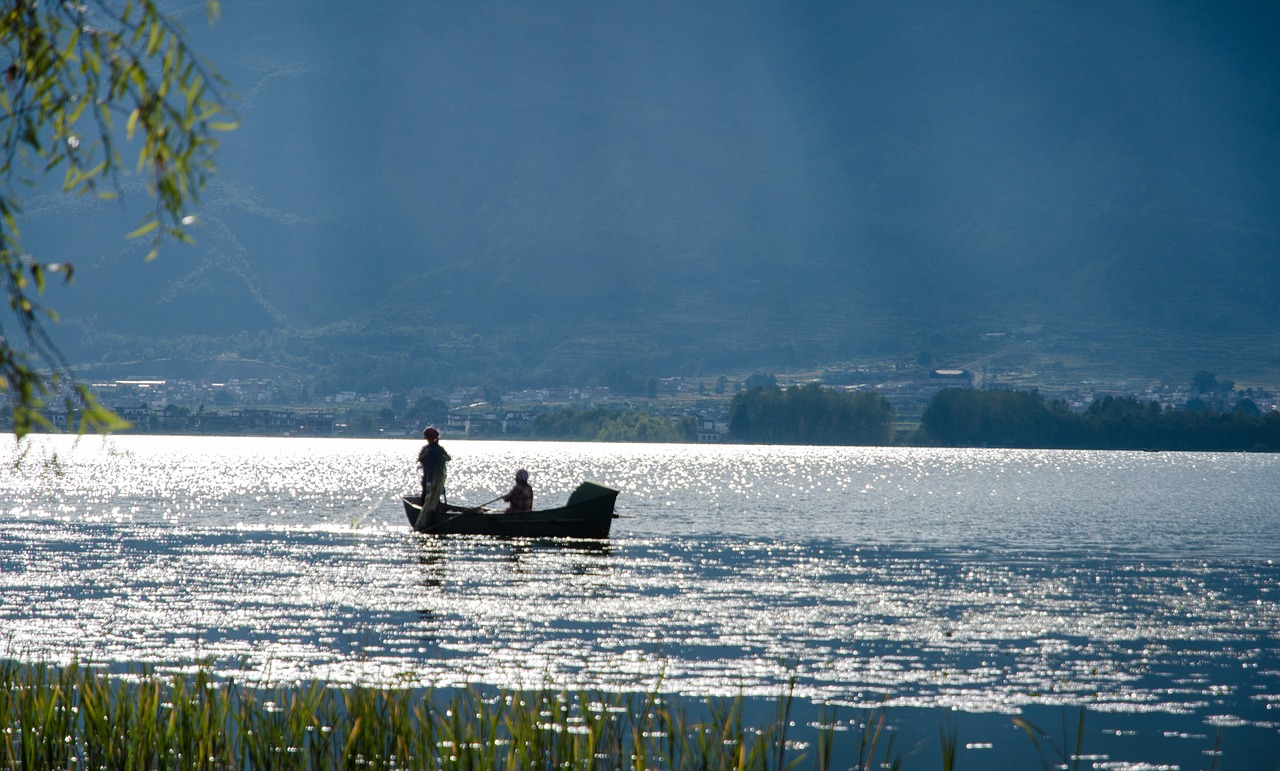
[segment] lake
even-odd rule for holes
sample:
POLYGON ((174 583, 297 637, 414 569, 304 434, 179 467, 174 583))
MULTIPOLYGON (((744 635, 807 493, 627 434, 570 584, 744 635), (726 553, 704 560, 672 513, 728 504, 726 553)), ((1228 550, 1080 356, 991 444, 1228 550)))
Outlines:
POLYGON ((683 699, 744 695, 766 710, 793 687, 802 728, 826 704, 849 731, 882 707, 911 767, 937 768, 938 728, 949 720, 958 730, 961 767, 1024 768, 1035 750, 1014 715, 1064 737, 1087 707, 1083 747, 1092 768, 1269 768, 1280 755, 1280 515, 1280 455, 1249 454, 594 444, 441 440, 451 454, 449 501, 475 505, 507 491, 516 467, 528 468, 539 506, 560 505, 581 479, 621 489, 612 539, 604 543, 441 538, 410 532, 397 497, 416 488, 417 441, 126 436, 106 438, 41 437, 4 445, 6 470, 0 481, 0 646, 11 659, 91 662, 123 670, 143 664, 166 668, 207 659, 217 672, 253 682, 287 684, 303 680, 429 687, 565 687, 630 692, 658 690, 683 699))

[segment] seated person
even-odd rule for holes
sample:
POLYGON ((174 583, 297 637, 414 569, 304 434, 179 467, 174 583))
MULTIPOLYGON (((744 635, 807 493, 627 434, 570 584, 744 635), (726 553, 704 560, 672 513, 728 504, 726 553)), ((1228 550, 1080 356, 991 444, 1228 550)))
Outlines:
POLYGON ((502 500, 506 501, 510 504, 506 510, 509 513, 531 511, 533 507, 533 491, 528 481, 528 472, 524 469, 519 469, 515 475, 515 485, 506 495, 502 496, 502 500))

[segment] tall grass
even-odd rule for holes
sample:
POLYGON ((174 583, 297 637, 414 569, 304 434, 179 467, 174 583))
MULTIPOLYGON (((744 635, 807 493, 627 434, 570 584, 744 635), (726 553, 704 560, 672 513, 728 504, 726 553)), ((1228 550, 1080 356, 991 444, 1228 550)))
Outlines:
POLYGON ((1031 740, 1041 758, 1046 771, 1053 769, 1065 769, 1069 771, 1076 771, 1080 768, 1085 722, 1085 709, 1081 707, 1078 714, 1078 719, 1073 738, 1064 718, 1061 741, 1057 740, 1049 733, 1024 718, 1014 718, 1013 723, 1024 730, 1031 740))
POLYGON ((333 687, 317 682, 285 688, 257 688, 213 677, 208 667, 167 675, 148 668, 121 676, 76 663, 63 667, 0 661, 0 767, 14 769, 251 769, 445 769, 452 771, 503 769, 826 769, 830 764, 831 727, 820 729, 819 752, 807 758, 807 747, 787 742, 792 694, 780 697, 776 715, 755 726, 744 718, 744 699, 710 699, 694 716, 655 693, 622 695, 554 690, 502 691, 457 690, 445 694, 419 689, 333 687))
MULTIPOLYGON (((341 687, 315 682, 266 689, 213 676, 208 665, 166 675, 149 668, 117 675, 78 663, 60 667, 0 659, 0 769, 369 769, 426 769, 448 771, 489 771, 493 769, 701 769, 723 771, 853 768, 859 771, 902 768, 906 755, 895 748, 886 705, 869 709, 844 725, 853 732, 835 744, 840 722, 833 707, 819 706, 812 744, 792 739, 792 691, 779 696, 775 712, 756 724, 748 719, 744 697, 709 699, 700 704, 668 700, 658 692, 615 694, 545 688, 527 691, 462 689, 441 693, 429 689, 341 687)), ((1073 726, 1065 717, 1056 736, 1020 717, 1012 721, 1028 735, 1045 769, 1079 769, 1084 759, 1085 711, 1082 707, 1073 726)), ((945 771, 956 768, 959 740, 953 714, 947 712, 940 733, 940 766, 945 771)), ((1212 754, 1217 769, 1221 735, 1212 754)))

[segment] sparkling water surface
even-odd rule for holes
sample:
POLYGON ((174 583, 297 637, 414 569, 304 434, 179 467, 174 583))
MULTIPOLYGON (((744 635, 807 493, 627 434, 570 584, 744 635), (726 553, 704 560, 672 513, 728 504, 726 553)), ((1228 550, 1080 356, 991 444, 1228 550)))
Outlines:
MULTIPOLYGON (((217 672, 268 684, 320 678, 336 683, 577 688, 773 698, 791 686, 802 700, 854 710, 885 704, 902 715, 948 707, 967 715, 1059 714, 1082 705, 1109 718, 1090 735, 1107 749, 1094 768, 1196 768, 1228 731, 1222 761, 1278 757, 1280 579, 1280 456, 1240 454, 648 445, 451 441, 449 499, 473 506, 505 492, 516 467, 528 467, 540 507, 559 505, 583 478, 621 489, 612 539, 604 543, 425 536, 409 530, 397 497, 415 488, 416 440, 130 437, 45 437, 6 446, 6 470, 0 480, 0 643, 8 657, 177 668, 208 660, 217 672)), ((996 740, 971 742, 968 753, 979 757, 1010 738, 991 727, 996 740)))

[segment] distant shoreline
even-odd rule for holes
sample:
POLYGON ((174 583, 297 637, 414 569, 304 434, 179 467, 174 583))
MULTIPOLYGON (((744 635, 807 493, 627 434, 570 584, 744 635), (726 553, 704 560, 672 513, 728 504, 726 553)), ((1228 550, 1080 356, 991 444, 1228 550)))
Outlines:
MULTIPOLYGON (((436 424, 445 437, 473 439, 719 445, 769 445, 1170 451, 1270 453, 1280 451, 1280 410, 1261 411, 1251 400, 1242 400, 1229 410, 1202 402, 1179 409, 1131 397, 1103 396, 1081 411, 1034 391, 951 388, 937 391, 924 407, 918 424, 900 423, 889 401, 871 392, 846 392, 810 384, 791 388, 763 387, 740 392, 716 411, 676 410, 670 404, 526 407, 486 405, 482 410, 454 410, 432 417, 396 414, 390 410, 340 414, 332 410, 300 407, 256 407, 220 411, 169 406, 153 410, 144 405, 117 411, 132 427, 118 435, 139 435, 418 439, 422 424, 436 424)), ((56 432, 75 424, 64 417, 49 421, 56 432)))
MULTIPOLYGON (((479 436, 459 435, 446 438, 452 441, 556 442, 571 443, 640 444, 713 447, 722 446, 757 447, 863 447, 929 449, 1022 450, 1059 450, 1063 451, 1160 453, 1175 452, 1202 452, 1268 454, 1280 452, 1280 448, 1227 448, 1165 447, 1079 446, 1073 447, 1026 445, 1019 446, 899 441, 881 444, 848 444, 727 441, 719 442, 693 442, 642 440, 603 440, 590 437, 540 437, 519 435, 497 436, 479 436)), ((421 441, 414 435, 375 434, 363 435, 359 434, 241 433, 215 433, 167 432, 129 430, 107 435, 113 437, 238 438, 327 439, 421 441)), ((74 436, 74 434, 36 431, 31 436, 74 436)))

